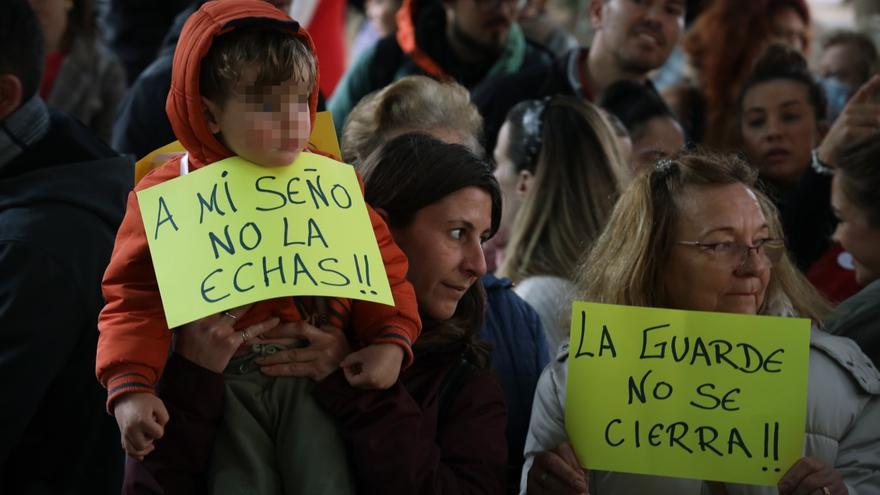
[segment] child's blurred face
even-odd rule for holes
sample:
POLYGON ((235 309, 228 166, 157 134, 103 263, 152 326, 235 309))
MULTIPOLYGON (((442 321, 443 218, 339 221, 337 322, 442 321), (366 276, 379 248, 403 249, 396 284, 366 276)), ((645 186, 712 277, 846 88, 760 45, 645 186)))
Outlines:
POLYGON ((309 104, 310 87, 308 83, 300 81, 296 76, 277 85, 258 87, 254 85, 259 69, 254 65, 249 65, 244 70, 232 93, 221 106, 215 102, 203 100, 210 114, 208 120, 209 127, 232 152, 244 159, 264 167, 277 167, 291 164, 308 143, 311 131, 309 104))

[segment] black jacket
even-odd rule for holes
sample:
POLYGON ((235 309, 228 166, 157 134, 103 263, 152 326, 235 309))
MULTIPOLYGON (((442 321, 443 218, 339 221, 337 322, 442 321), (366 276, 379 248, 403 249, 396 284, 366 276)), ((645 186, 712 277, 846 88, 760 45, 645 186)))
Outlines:
POLYGON ((4 403, 0 409, 0 493, 19 494, 42 493, 88 494, 119 493, 123 458, 116 422, 105 410, 105 392, 94 376, 97 336, 97 316, 102 305, 101 282, 124 211, 126 196, 133 183, 133 163, 119 156, 81 124, 63 114, 52 111, 48 133, 13 160, 0 166, 0 394, 4 403))

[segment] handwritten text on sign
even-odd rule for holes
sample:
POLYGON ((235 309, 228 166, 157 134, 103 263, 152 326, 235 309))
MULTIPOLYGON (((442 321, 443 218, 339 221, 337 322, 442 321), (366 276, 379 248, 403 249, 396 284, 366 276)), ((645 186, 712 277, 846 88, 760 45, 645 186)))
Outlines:
POLYGON ((293 165, 280 168, 260 167, 236 157, 223 160, 186 175, 139 192, 138 198, 168 324, 172 328, 205 316, 255 301, 294 295, 338 296, 394 304, 381 256, 353 167, 316 154, 302 153, 293 165))
POLYGON ((773 486, 802 454, 805 426, 810 320, 620 306, 577 302, 573 306, 567 389, 566 428, 578 456, 587 468, 593 469, 773 486))

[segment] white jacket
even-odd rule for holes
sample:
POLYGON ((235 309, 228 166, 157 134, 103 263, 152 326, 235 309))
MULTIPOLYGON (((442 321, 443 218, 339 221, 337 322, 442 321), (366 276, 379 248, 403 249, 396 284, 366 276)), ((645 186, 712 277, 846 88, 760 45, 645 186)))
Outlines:
MULTIPOLYGON (((804 456, 819 458, 836 468, 843 477, 850 495, 880 495, 880 374, 852 340, 814 329, 811 334, 805 445, 804 456)), ((555 447, 567 441, 564 424, 566 391, 568 347, 564 346, 543 372, 538 382, 525 449, 525 457, 520 494, 526 494, 526 480, 536 454, 555 447)), ((674 495, 705 495, 709 493, 708 486, 700 480, 695 480, 613 472, 590 471, 590 495, 635 495, 639 494, 674 495)), ((776 487, 730 484, 725 485, 728 495, 777 495, 776 487)))

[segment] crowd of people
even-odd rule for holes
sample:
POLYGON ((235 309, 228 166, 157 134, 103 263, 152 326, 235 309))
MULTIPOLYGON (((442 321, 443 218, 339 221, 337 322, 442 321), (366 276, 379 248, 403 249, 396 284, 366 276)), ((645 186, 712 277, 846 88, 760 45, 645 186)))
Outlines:
POLYGON ((345 57, 344 0, 180 0, 158 4, 139 0, 5 0, 0 12, 0 377, 0 493, 125 494, 714 494, 880 495, 880 57, 869 33, 836 31, 813 43, 813 17, 805 0, 582 0, 594 34, 583 47, 541 0, 368 0, 359 6, 368 14, 345 57), (588 469, 573 443, 565 402, 572 385, 589 390, 591 382, 569 381, 569 332, 573 302, 808 319, 811 323, 803 451, 771 486, 588 469), (260 300, 169 328, 138 193, 234 156, 270 170, 291 166, 310 153, 350 164, 358 179, 394 304, 318 294, 260 300), (318 148, 311 138, 321 111, 331 114, 340 153, 318 148), (176 140, 179 147, 135 182, 135 163, 176 140))

